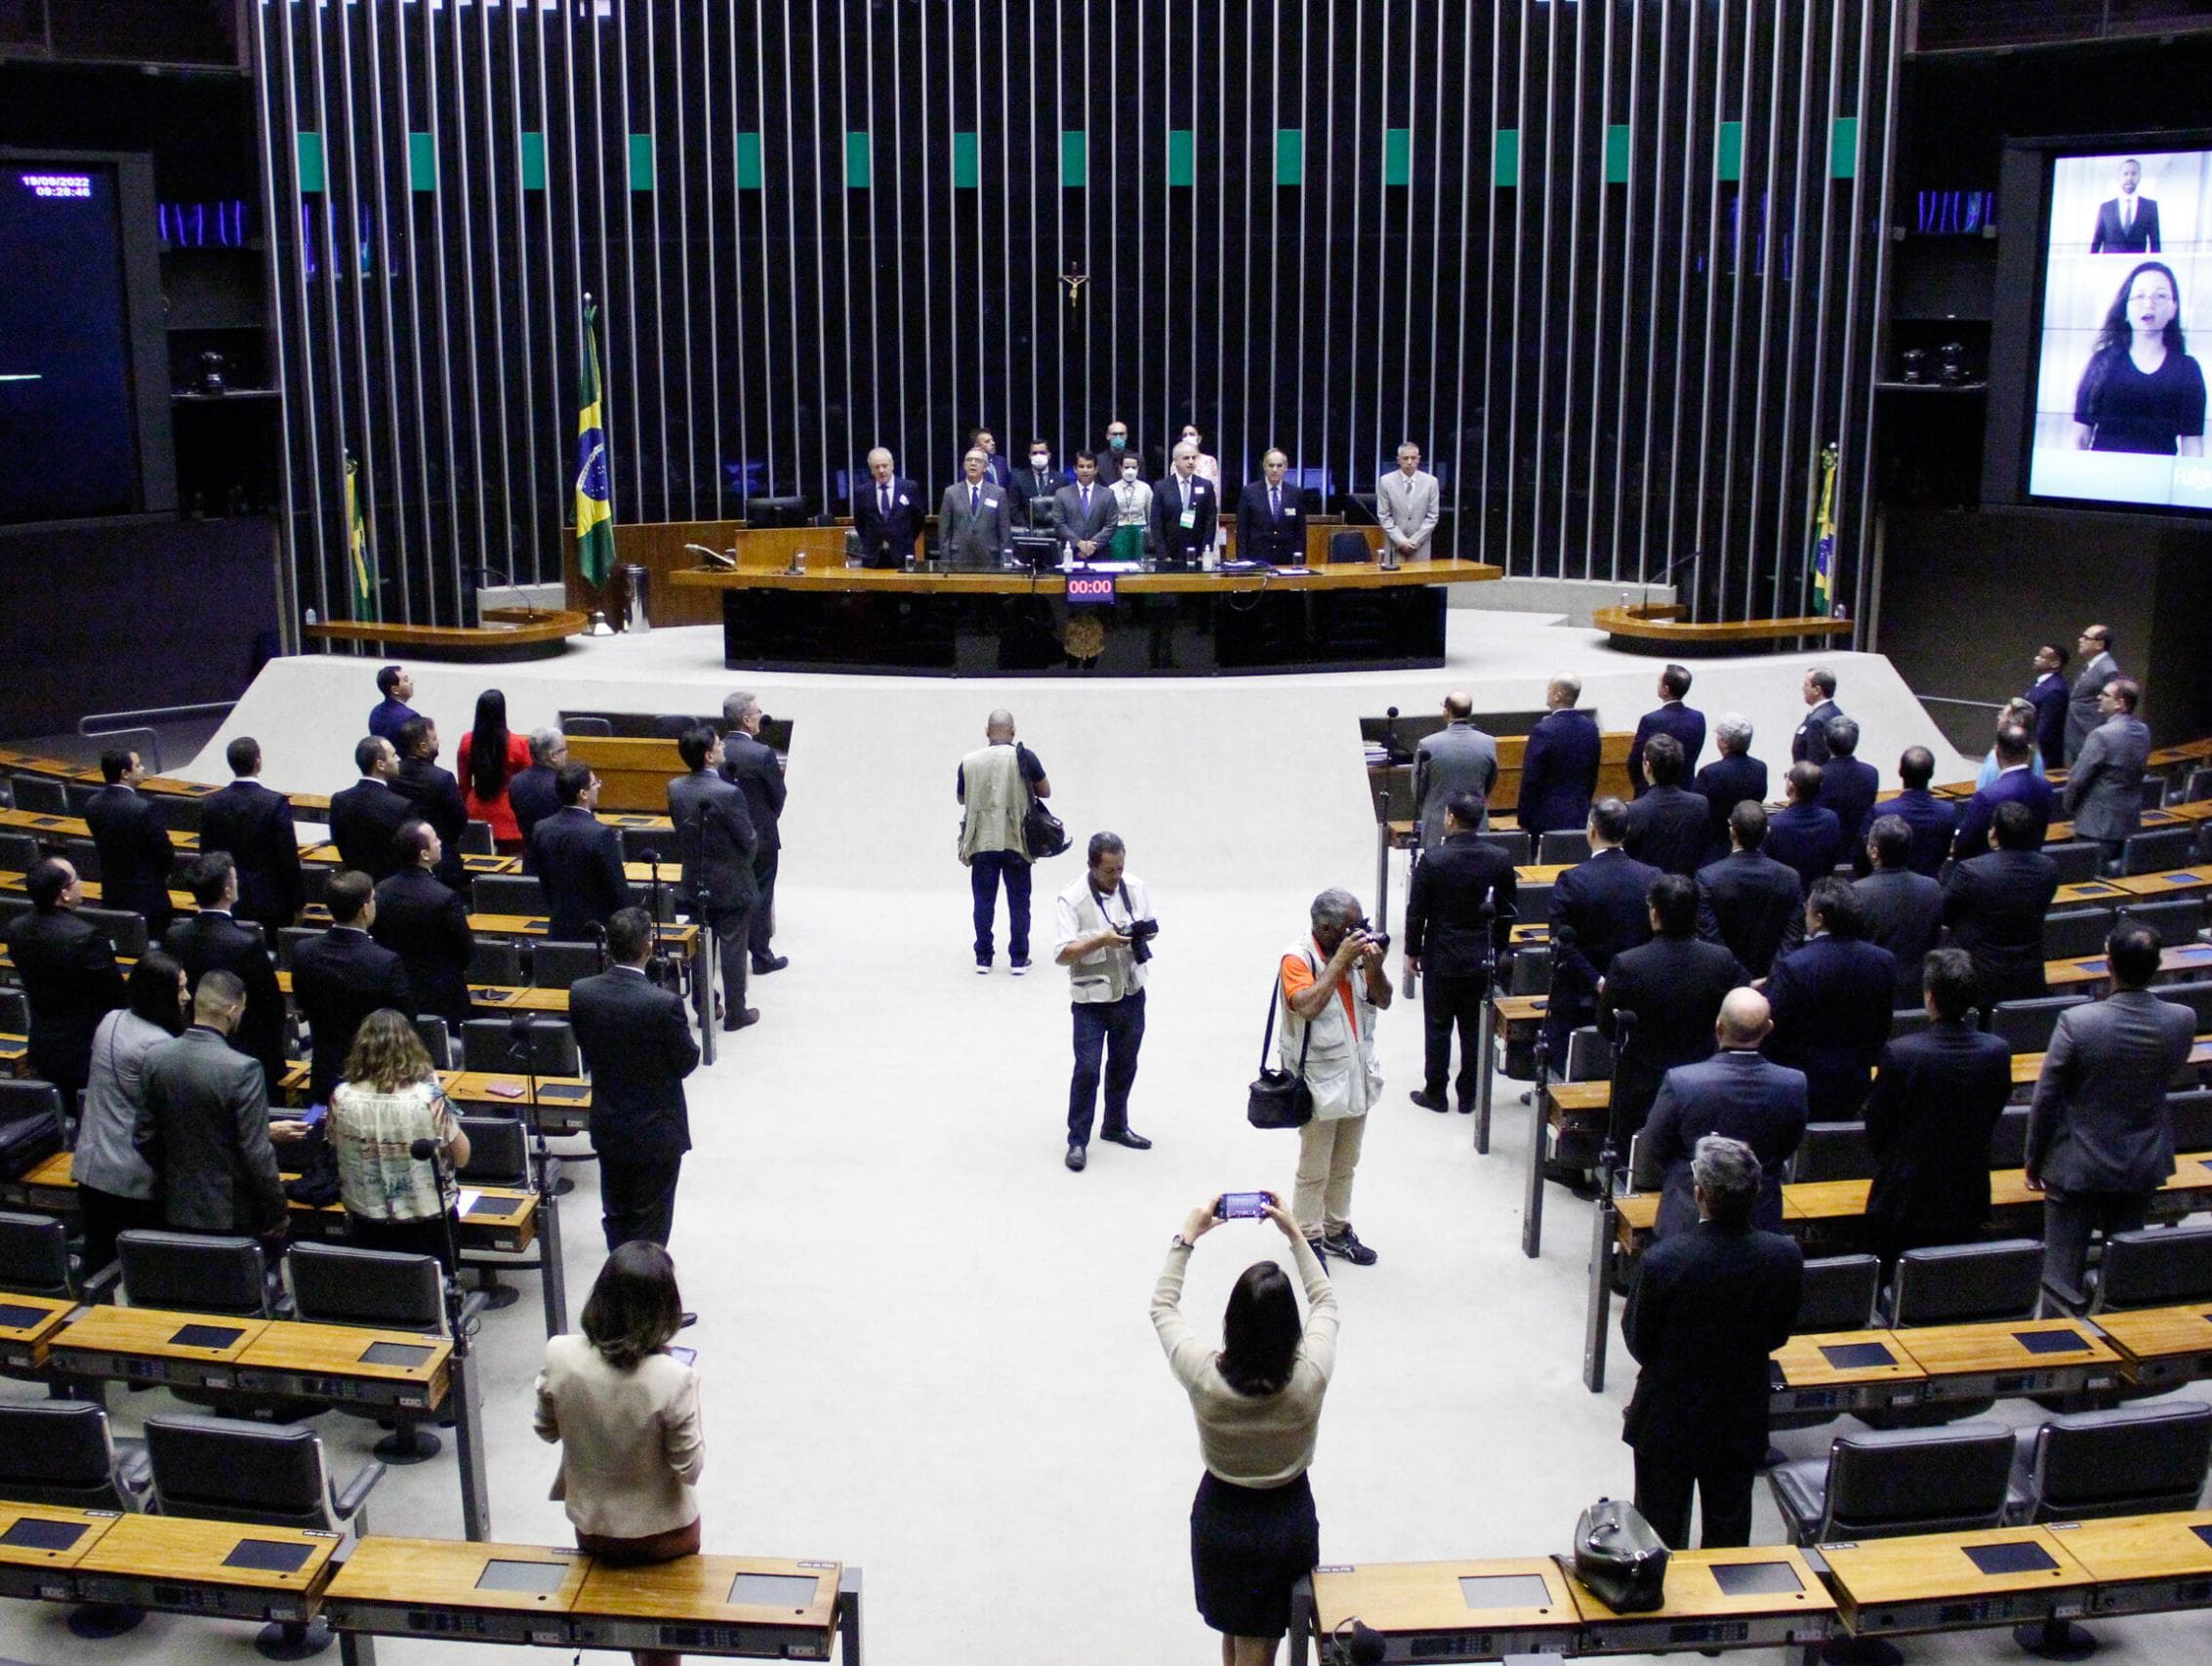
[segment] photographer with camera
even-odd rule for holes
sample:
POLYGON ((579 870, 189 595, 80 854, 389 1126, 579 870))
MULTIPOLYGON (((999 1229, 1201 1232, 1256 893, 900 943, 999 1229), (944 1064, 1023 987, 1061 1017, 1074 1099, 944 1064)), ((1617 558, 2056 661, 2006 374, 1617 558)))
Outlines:
POLYGON ((1286 1014, 1278 1036, 1280 1068, 1296 1073, 1303 1058, 1303 1077, 1313 1100, 1313 1118, 1301 1127, 1292 1215, 1316 1253, 1336 1255, 1358 1266, 1373 1265, 1378 1256, 1354 1234, 1347 1212, 1368 1114, 1383 1086, 1373 1040, 1376 1015, 1391 1004, 1394 993, 1384 965, 1390 938, 1372 928, 1353 894, 1333 887, 1315 898, 1310 908, 1311 939, 1284 953, 1278 969, 1286 1014))
POLYGON ((1128 1127, 1127 1111, 1145 1027, 1145 969, 1158 926, 1144 883, 1126 873, 1125 842, 1112 832, 1099 832, 1087 843, 1087 872, 1056 899, 1055 959, 1070 972, 1074 1060, 1069 1100, 1066 1166, 1077 1173, 1085 1169, 1104 1059, 1105 1107, 1100 1138, 1139 1152, 1153 1143, 1128 1127))

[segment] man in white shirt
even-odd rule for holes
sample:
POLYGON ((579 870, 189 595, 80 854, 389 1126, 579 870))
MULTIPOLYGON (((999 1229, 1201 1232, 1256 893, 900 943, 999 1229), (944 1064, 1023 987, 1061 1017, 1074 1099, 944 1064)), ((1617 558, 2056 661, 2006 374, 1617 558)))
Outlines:
POLYGON ((1437 477, 1420 469, 1421 453, 1418 446, 1410 440, 1402 443, 1397 452, 1398 468, 1382 476, 1377 485, 1377 516, 1391 550, 1401 559, 1419 560, 1431 558, 1431 541, 1440 516, 1441 495, 1437 477))
POLYGON ((1126 871, 1126 844, 1116 833, 1101 831, 1088 840, 1086 873, 1056 899, 1055 960, 1070 970, 1075 1060, 1070 1091, 1066 1166, 1077 1173, 1085 1169, 1104 1060, 1105 1111, 1099 1138, 1141 1152, 1153 1143, 1128 1127, 1128 1106, 1145 1027, 1144 987, 1151 936, 1158 930, 1145 885, 1126 871))

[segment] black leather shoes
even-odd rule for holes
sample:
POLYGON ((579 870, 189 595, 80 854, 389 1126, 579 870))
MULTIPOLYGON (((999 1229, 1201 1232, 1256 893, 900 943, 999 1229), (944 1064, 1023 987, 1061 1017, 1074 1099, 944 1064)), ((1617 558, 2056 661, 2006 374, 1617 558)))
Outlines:
POLYGON ((1129 1129, 1126 1129, 1104 1132, 1099 1136, 1102 1140, 1136 1151, 1151 1150, 1153 1142, 1129 1129))
POLYGON ((1086 1168, 1087 1159, 1086 1147, 1079 1144, 1072 1144, 1068 1147, 1065 1158, 1065 1165, 1069 1170, 1080 1173, 1086 1168))
POLYGON ((764 975, 784 969, 789 964, 788 956, 773 955, 766 957, 754 957, 751 961, 751 972, 755 975, 764 975))
POLYGON ((1412 1091, 1409 1095, 1411 1101, 1419 1107, 1434 1113, 1446 1113, 1449 1107, 1441 1095, 1429 1092, 1425 1088, 1412 1091))
POLYGON ((747 1007, 734 1015, 725 1017, 722 1027, 725 1032, 736 1032, 758 1023, 761 1016, 758 1009, 747 1007))

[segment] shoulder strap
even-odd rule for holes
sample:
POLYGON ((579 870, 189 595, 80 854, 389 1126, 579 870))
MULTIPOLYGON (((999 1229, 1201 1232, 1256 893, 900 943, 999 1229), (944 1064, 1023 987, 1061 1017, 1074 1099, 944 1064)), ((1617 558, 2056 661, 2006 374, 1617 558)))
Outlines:
MULTIPOLYGON (((1281 998, 1281 975, 1279 962, 1271 993, 1260 1056, 1260 1070, 1264 1073, 1267 1069, 1277 1004, 1281 998)), ((1301 1077, 1310 1046, 1311 1025, 1309 1021, 1302 1038, 1297 1073, 1301 1077)), ((1312 956, 1308 954, 1305 957, 1309 967, 1318 979, 1318 968, 1314 967, 1312 956)))

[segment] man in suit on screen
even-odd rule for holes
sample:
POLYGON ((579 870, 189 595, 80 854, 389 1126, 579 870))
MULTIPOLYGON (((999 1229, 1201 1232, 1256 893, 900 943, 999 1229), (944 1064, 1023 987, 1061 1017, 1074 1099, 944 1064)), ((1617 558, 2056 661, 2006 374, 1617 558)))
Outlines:
POLYGON ((2090 253, 2155 254, 2161 252, 2157 202, 2140 194, 2141 164, 2131 156, 2120 163, 2115 196, 2101 203, 2090 246, 2090 253))
POLYGON ((913 551, 925 513, 921 488, 915 481, 898 476, 892 452, 880 446, 868 454, 869 479, 858 488, 853 499, 854 525, 861 547, 863 566, 874 568, 899 568, 913 551))

